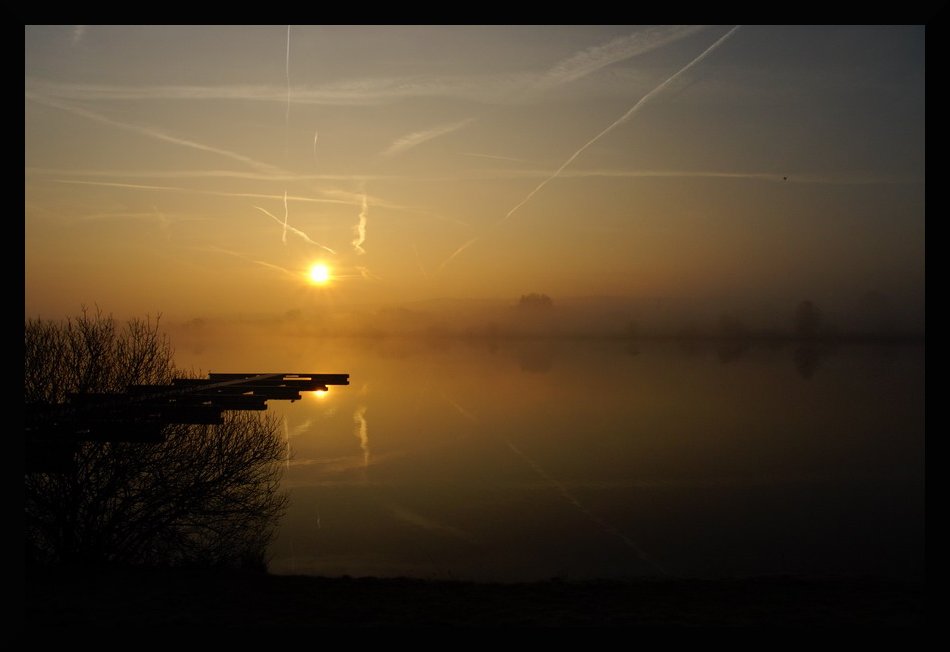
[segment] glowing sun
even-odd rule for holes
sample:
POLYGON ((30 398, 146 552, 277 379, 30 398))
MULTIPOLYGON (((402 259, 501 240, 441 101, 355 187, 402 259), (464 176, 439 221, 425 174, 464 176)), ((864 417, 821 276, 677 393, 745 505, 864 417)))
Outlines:
POLYGON ((315 263, 310 268, 308 274, 309 281, 313 284, 320 285, 327 283, 330 279, 330 271, 327 265, 320 263, 315 263))

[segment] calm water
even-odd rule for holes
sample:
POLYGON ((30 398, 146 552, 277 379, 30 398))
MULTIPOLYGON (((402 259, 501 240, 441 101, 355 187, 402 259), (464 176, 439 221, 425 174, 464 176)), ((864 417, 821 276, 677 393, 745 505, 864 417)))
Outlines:
POLYGON ((922 576, 924 563, 924 347, 844 345, 825 351, 803 350, 793 343, 729 351, 711 345, 686 348, 679 344, 578 341, 436 342, 397 339, 317 341, 277 337, 265 347, 236 338, 224 341, 176 340, 179 362, 209 371, 351 373, 351 385, 291 404, 272 401, 270 410, 282 416, 292 455, 283 479, 292 501, 271 548, 271 572, 508 580, 603 577, 670 576, 726 577, 770 574, 922 576))

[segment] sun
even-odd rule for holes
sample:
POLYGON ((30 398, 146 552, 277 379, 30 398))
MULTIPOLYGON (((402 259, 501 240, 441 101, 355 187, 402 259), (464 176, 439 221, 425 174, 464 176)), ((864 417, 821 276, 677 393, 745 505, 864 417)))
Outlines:
POLYGON ((330 279, 330 271, 327 265, 320 263, 315 263, 310 268, 308 274, 309 281, 313 284, 318 285, 326 284, 330 279))

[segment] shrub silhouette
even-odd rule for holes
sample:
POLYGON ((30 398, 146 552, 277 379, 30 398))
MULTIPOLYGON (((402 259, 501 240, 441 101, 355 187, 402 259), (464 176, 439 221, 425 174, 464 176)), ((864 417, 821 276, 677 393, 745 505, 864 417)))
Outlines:
MULTIPOLYGON (((28 563, 111 563, 161 565, 208 565, 266 569, 266 549, 288 500, 278 489, 285 448, 276 418, 254 412, 226 412, 223 425, 170 425, 162 427, 163 441, 150 443, 119 441, 76 441, 68 451, 69 462, 62 471, 25 473, 25 543, 28 563)), ((98 311, 93 315, 84 309, 80 316, 61 322, 27 319, 25 326, 24 390, 29 415, 62 407, 70 393, 123 392, 128 384, 161 384, 186 375, 176 371, 168 338, 159 330, 159 320, 133 319, 122 325, 98 311)))

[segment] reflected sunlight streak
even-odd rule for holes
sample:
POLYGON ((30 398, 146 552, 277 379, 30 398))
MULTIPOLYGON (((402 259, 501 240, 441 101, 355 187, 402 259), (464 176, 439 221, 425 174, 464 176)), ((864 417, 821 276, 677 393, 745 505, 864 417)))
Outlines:
POLYGON ((365 414, 367 407, 362 404, 354 413, 353 419, 355 427, 354 436, 359 440, 361 449, 363 454, 363 467, 364 475, 368 468, 370 455, 368 436, 368 426, 365 414))

